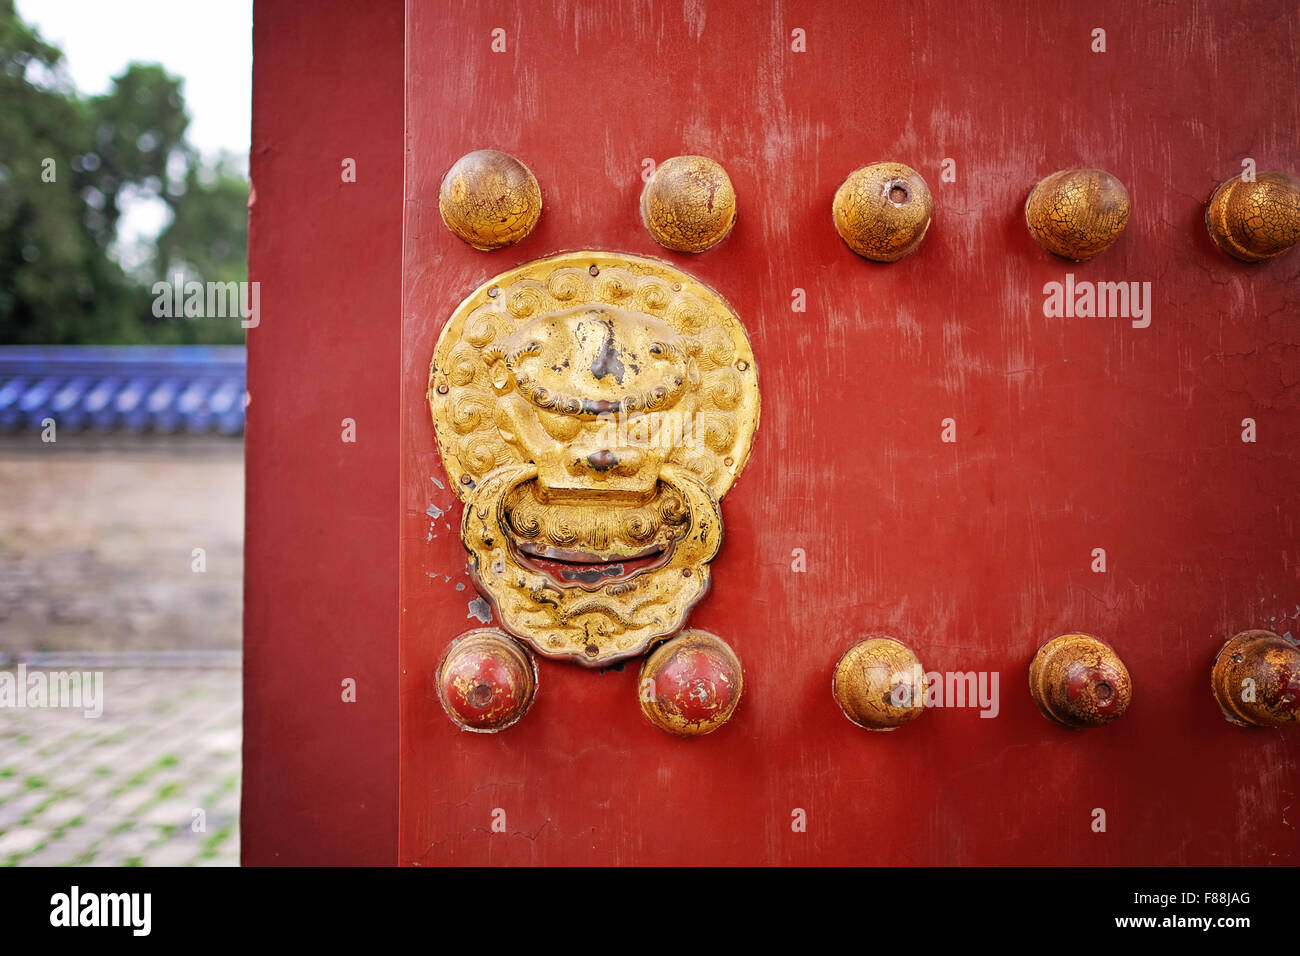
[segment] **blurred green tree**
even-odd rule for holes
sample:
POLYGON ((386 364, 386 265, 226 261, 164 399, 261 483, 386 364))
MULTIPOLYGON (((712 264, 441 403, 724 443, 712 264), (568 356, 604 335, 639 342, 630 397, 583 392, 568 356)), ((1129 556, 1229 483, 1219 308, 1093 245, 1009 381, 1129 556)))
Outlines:
POLYGON ((214 164, 192 163, 187 169, 180 194, 172 199, 173 219, 158 237, 155 260, 160 277, 166 280, 183 271, 187 277, 224 282, 246 280, 246 262, 249 186, 247 180, 234 164, 233 156, 223 155, 214 164))
POLYGON ((179 80, 157 65, 131 64, 102 96, 80 97, 62 67, 62 54, 19 19, 11 0, 0 0, 0 191, 0 344, 151 344, 243 342, 240 323, 222 319, 159 319, 152 315, 151 279, 171 280, 175 271, 183 271, 187 279, 237 281, 246 279, 248 183, 227 156, 207 165, 184 138, 189 121, 179 80), (127 273, 111 254, 124 201, 141 196, 161 198, 171 217, 146 264, 127 273))

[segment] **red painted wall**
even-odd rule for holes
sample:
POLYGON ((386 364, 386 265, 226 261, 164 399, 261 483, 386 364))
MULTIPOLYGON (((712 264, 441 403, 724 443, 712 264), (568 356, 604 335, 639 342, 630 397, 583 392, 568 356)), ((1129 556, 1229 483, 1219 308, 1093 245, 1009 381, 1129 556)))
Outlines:
POLYGON ((1300 420, 1300 252, 1249 268, 1214 249, 1200 221, 1211 189, 1253 156, 1261 170, 1300 164, 1300 14, 1292 4, 1022 4, 410 2, 403 21, 393 6, 261 3, 255 29, 253 278, 263 280, 263 325, 250 333, 249 524, 244 850, 246 862, 1300 864, 1300 736, 1229 727, 1209 695, 1209 664, 1225 636, 1251 626, 1295 631, 1300 605, 1294 507, 1300 420), (723 503, 728 537, 692 623, 724 636, 745 661, 746 695, 732 723, 707 739, 679 742, 648 726, 636 708, 636 665, 603 674, 543 661, 538 702, 520 725, 496 737, 457 732, 439 708, 431 676, 447 643, 471 626, 457 503, 437 455, 424 394, 434 340, 456 304, 483 281, 523 261, 578 247, 617 250, 667 259, 722 292, 748 325, 763 388, 763 418, 748 468, 723 503), (844 721, 829 694, 832 665, 850 643, 880 631, 909 642, 928 669, 999 672, 1000 716, 938 709, 894 734, 867 734, 844 721), (537 231, 510 250, 478 254, 445 232, 435 208, 439 179, 458 155, 481 146, 512 151, 537 173, 547 205, 537 231), (1043 721, 1027 693, 1026 666, 1042 640, 1075 629, 1112 641, 1134 674, 1134 704, 1116 726, 1072 735, 1043 721), (641 160, 699 151, 723 162, 737 187, 741 219, 724 245, 694 258, 655 247, 638 223, 641 160), (934 225, 917 254, 889 267, 857 259, 834 234, 829 202, 849 170, 888 157, 920 169, 935 195, 934 225), (1070 265, 1042 253, 1023 227, 1022 204, 1036 180, 1058 168, 1101 165, 1127 183, 1134 216, 1117 245, 1090 263, 1070 265), (1153 323, 1043 317, 1042 285, 1070 273, 1084 280, 1153 282, 1153 323), (358 184, 338 183, 341 157, 358 157, 358 184), (339 703, 339 680, 358 677, 358 703, 339 703), (358 420, 358 444, 338 442, 342 417, 358 420), (942 418, 958 420, 957 445, 939 442, 942 418), (1258 420, 1258 444, 1239 441, 1242 418, 1258 420), (1107 549, 1109 573, 1090 572, 1092 548, 1107 549), (1092 28, 1107 29, 1108 52, 1089 52, 1092 28), (808 573, 791 573, 791 549, 807 550, 808 573), (808 312, 790 312, 792 289, 807 290, 808 312), (490 52, 493 28, 507 30, 507 53, 490 52), (807 31, 807 53, 790 52, 792 29, 807 31), (957 182, 939 181, 945 157, 957 160, 957 182), (807 833, 791 832, 793 809, 807 811, 807 833), (494 809, 506 810, 507 833, 490 832, 494 809), (1107 810, 1107 833, 1089 828, 1096 807, 1107 810))
POLYGON ((250 279, 260 282, 262 322, 248 333, 247 481, 245 623, 245 697, 242 853, 245 864, 387 864, 395 861, 397 745, 397 372, 399 359, 403 85, 403 12, 401 3, 293 2, 258 0, 255 9, 250 279), (342 159, 356 159, 356 183, 341 182, 342 159), (343 703, 341 685, 346 677, 356 680, 356 703, 343 703), (356 421, 356 443, 341 441, 345 417, 356 421))
POLYGON ((401 861, 409 863, 730 863, 1153 864, 1300 863, 1300 736, 1229 727, 1209 694, 1209 663, 1227 635, 1252 626, 1294 631, 1300 606, 1294 505, 1300 429, 1300 253, 1248 268, 1215 251, 1201 222, 1209 192, 1251 155, 1262 170, 1300 163, 1300 14, 1294 4, 834 3, 475 3, 408 4, 406 217, 402 394, 401 861), (526 260, 581 247, 664 257, 712 285, 736 307, 754 341, 764 412, 748 468, 723 503, 728 536, 694 623, 728 639, 745 662, 746 694, 732 723, 711 737, 683 743, 650 727, 636 709, 635 667, 601 674, 543 661, 538 702, 520 725, 496 737, 459 733, 440 711, 431 678, 448 641, 470 627, 457 503, 437 455, 424 390, 436 335, 458 302, 487 278, 526 260), (907 641, 928 669, 1000 672, 1001 714, 936 709, 896 734, 866 734, 843 719, 829 693, 832 667, 846 646, 875 631, 907 641), (483 146, 514 152, 538 175, 546 207, 539 227, 517 247, 485 255, 445 231, 435 208, 440 177, 459 155, 483 146), (1041 641, 1078 628, 1112 641, 1132 670, 1136 695, 1128 715, 1108 729, 1071 734, 1046 723, 1027 694, 1027 664, 1041 641), (851 169, 886 158, 920 169, 935 193, 934 225, 919 252, 894 266, 871 265, 848 252, 831 227, 830 199, 851 169), (638 224, 641 159, 698 151, 723 162, 738 189, 739 223, 724 245, 695 257, 660 250, 638 224), (1127 234, 1094 262, 1070 265, 1041 252, 1023 226, 1022 204, 1036 180, 1057 169, 1096 164, 1125 181, 1134 203, 1127 234), (1044 318, 1042 286, 1069 273, 1085 279, 1153 282, 1153 322, 1044 318), (1239 441, 1243 417, 1258 419, 1259 443, 1239 441), (1107 549, 1109 573, 1090 572, 1092 548, 1107 549), (958 443, 940 443, 940 421, 956 418, 958 443), (807 549, 808 573, 791 573, 791 549, 807 549), (1107 29, 1108 52, 1091 53, 1091 29, 1107 29), (807 290, 808 313, 791 313, 792 288, 807 290), (494 27, 507 30, 507 53, 490 52, 494 27), (944 157, 957 160, 957 182, 939 181, 944 157), (807 53, 790 52, 793 28, 806 30, 807 53), (491 833, 493 809, 506 810, 508 833, 491 833), (807 810, 807 833, 791 832, 793 809, 807 810), (1108 811, 1108 832, 1091 832, 1096 807, 1108 811))

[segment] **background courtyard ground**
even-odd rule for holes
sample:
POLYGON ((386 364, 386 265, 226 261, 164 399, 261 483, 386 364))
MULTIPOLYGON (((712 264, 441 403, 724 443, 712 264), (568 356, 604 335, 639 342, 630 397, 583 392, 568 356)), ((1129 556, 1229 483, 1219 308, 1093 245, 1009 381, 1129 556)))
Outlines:
POLYGON ((103 715, 93 719, 74 709, 0 707, 0 865, 235 865, 239 858, 238 820, 241 734, 242 444, 238 439, 64 436, 51 446, 29 431, 0 439, 0 670, 103 672, 103 715), (196 572, 194 550, 202 548, 204 570, 196 572))

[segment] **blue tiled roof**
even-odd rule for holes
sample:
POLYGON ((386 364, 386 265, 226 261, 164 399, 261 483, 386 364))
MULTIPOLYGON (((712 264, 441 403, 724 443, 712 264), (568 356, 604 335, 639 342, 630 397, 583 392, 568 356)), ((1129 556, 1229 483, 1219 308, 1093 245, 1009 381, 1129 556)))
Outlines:
POLYGON ((52 417, 60 430, 111 430, 237 434, 243 431, 245 396, 245 350, 242 346, 114 347, 50 346, 0 346, 0 431, 9 432, 25 428, 40 429, 42 420, 52 417))

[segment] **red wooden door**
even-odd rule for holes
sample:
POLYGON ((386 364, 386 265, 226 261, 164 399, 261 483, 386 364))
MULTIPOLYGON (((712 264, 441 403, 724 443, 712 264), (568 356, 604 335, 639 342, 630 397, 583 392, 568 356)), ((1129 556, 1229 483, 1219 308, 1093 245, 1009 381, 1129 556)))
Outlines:
POLYGON ((937 4, 689 2, 521 4, 480 1, 407 5, 400 404, 400 863, 509 863, 1236 864, 1299 863, 1300 731, 1247 730, 1226 723, 1210 693, 1210 664, 1226 637, 1250 627, 1295 633, 1300 609, 1295 513, 1300 414, 1300 251, 1250 267, 1219 252, 1202 222, 1209 193, 1252 158, 1260 170, 1295 168, 1300 151, 1300 16, 1293 4, 937 4), (462 508, 438 451, 426 391, 436 338, 460 302, 494 276, 529 261, 574 249, 660 258, 720 293, 747 327, 764 403, 749 463, 721 505, 727 532, 708 593, 688 622, 723 637, 743 660, 745 693, 732 721, 706 738, 678 740, 648 724, 637 705, 637 662, 604 671, 542 659, 537 701, 521 723, 496 735, 462 733, 440 708, 434 674, 451 640, 481 623, 459 533, 462 508), (845 720, 831 695, 831 671, 846 648, 873 633, 903 640, 931 672, 997 676, 996 707, 934 707, 895 733, 868 733, 845 720), (439 182, 456 158, 479 147, 509 151, 537 174, 545 205, 539 226, 518 245, 485 254, 455 239, 438 217, 439 182), (859 259, 835 233, 830 202, 850 171, 880 159, 910 164, 930 183, 934 221, 917 252, 890 266, 859 259), (1044 640, 1076 631, 1098 635, 1116 648, 1133 676, 1132 706, 1109 727, 1070 733, 1042 718, 1028 692, 1028 663, 1044 640), (644 160, 704 154, 724 165, 737 191, 738 223, 724 243, 695 256, 654 244, 639 219, 644 160), (1024 225, 1026 195, 1049 172, 1102 167, 1124 182, 1133 201, 1128 229, 1106 253, 1072 264, 1040 250, 1024 225), (1044 289, 1068 281, 1150 283, 1149 320, 1046 315, 1044 289), (1244 418, 1256 422, 1256 442, 1242 441, 1244 418))
POLYGON ((1261 169, 1294 165, 1300 143, 1300 27, 1294 7, 1270 2, 1250 8, 947 4, 901 8, 848 3, 560 4, 543 8, 494 3, 408 6, 402 431, 403 479, 400 852, 403 863, 1234 863, 1300 862, 1295 813, 1300 737, 1227 724, 1209 694, 1209 664, 1226 636, 1253 626, 1289 632, 1300 612, 1294 507, 1300 428, 1300 253, 1250 268, 1219 253, 1201 224, 1208 194, 1251 156, 1261 169), (458 303, 485 280, 519 263, 575 248, 661 257, 722 293, 746 324, 759 370, 764 410, 748 467, 722 503, 727 535, 709 594, 689 622, 724 637, 744 660, 745 697, 730 724, 704 739, 676 740, 645 722, 636 703, 636 665, 605 673, 543 660, 537 703, 519 725, 496 736, 461 733, 440 710, 431 679, 450 639, 473 626, 455 501, 435 447, 425 389, 435 337, 458 303), (929 671, 998 674, 998 707, 935 708, 896 733, 867 733, 844 720, 829 692, 835 660, 860 637, 884 633, 908 643, 929 671), (457 156, 483 146, 514 153, 538 175, 546 206, 539 227, 520 244, 491 254, 474 251, 444 229, 436 210, 439 181, 457 156), (1027 692, 1027 664, 1043 640, 1076 630, 1104 637, 1128 663, 1135 688, 1130 712, 1110 727, 1072 734, 1043 720, 1027 692), (906 162, 928 179, 936 203, 930 232, 916 254, 889 266, 867 262, 848 250, 831 225, 831 197, 850 170, 879 159, 906 162), (639 221, 642 161, 686 153, 716 158, 735 182, 739 222, 725 243, 696 256, 655 246, 639 221), (1087 263, 1067 263, 1040 250, 1023 224, 1024 198, 1043 175, 1070 167, 1104 167, 1124 182, 1132 197, 1132 222, 1116 246, 1087 263), (1044 284, 1074 281, 1151 282, 1150 321, 1045 316, 1044 284), (1241 441, 1243 418, 1258 422, 1258 442, 1241 441), (954 420, 956 442, 942 441, 943 419, 954 420), (1094 52, 1094 27, 1106 30, 1105 52, 1094 52))

